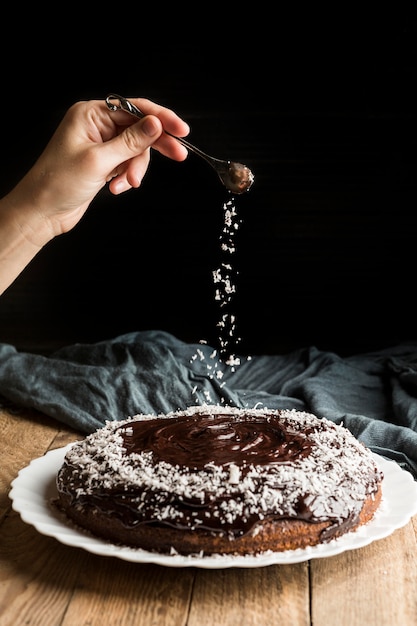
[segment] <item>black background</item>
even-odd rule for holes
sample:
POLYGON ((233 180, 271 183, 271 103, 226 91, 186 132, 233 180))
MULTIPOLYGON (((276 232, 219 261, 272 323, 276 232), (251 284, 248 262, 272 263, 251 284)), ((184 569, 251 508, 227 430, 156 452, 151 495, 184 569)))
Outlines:
MULTIPOLYGON (((4 195, 35 160, 69 106, 78 99, 104 98, 109 92, 148 97, 175 110, 191 124, 190 141, 213 156, 245 162, 256 174, 253 188, 235 201, 242 222, 234 262, 238 275, 234 305, 242 353, 276 353, 311 344, 346 355, 415 339, 416 201, 417 24, 409 14, 400 11, 374 14, 271 12, 258 6, 243 14, 243 7, 201 6, 197 16, 174 9, 167 14, 157 7, 146 12, 122 5, 107 11, 97 5, 95 17, 87 22, 82 10, 64 8, 60 17, 25 13, 25 21, 33 24, 29 37, 22 34, 21 16, 10 14, 2 27, 13 35, 2 42, 2 138, 0 192, 4 195)), ((49 351, 72 342, 94 342, 127 332, 152 328, 166 330, 187 341, 216 341, 218 313, 210 271, 217 267, 224 203, 229 197, 211 167, 193 155, 180 165, 153 153, 151 166, 141 188, 116 198, 103 189, 78 226, 49 244, 0 298, 0 340, 23 350, 49 351)))

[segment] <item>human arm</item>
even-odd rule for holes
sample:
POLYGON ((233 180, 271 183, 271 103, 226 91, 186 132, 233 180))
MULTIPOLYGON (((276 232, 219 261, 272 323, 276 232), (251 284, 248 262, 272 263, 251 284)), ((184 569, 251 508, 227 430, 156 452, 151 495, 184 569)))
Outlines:
POLYGON ((79 221, 98 192, 107 184, 111 192, 117 195, 130 189, 139 187, 149 165, 151 147, 169 158, 179 161, 186 159, 187 150, 172 137, 163 132, 163 128, 175 136, 186 136, 189 131, 188 125, 171 110, 142 98, 131 98, 133 102, 144 112, 145 117, 138 122, 124 111, 110 112, 104 101, 93 100, 75 103, 67 112, 45 149, 28 172, 10 193, 0 200, 0 295, 44 246, 55 237, 72 229, 79 221))

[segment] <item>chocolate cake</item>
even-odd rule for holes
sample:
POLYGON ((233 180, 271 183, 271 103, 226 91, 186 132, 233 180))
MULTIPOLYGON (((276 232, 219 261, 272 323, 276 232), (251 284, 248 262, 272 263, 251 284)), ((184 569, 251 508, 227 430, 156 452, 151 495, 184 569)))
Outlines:
POLYGON ((268 551, 292 550, 327 542, 355 529, 371 520, 381 501, 383 475, 370 451, 342 426, 308 413, 294 410, 240 409, 226 406, 204 405, 162 415, 139 415, 117 422, 112 421, 70 448, 57 475, 58 505, 72 521, 94 534, 110 542, 168 554, 224 554, 253 555, 268 551))

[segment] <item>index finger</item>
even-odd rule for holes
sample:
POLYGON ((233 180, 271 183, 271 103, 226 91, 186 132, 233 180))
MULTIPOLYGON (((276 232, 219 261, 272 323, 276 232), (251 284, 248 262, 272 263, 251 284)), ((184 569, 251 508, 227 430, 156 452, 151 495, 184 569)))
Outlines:
POLYGON ((164 130, 175 136, 184 137, 188 135, 190 131, 189 125, 171 109, 158 104, 148 99, 142 98, 130 98, 130 101, 134 104, 146 115, 155 115, 161 120, 164 130))

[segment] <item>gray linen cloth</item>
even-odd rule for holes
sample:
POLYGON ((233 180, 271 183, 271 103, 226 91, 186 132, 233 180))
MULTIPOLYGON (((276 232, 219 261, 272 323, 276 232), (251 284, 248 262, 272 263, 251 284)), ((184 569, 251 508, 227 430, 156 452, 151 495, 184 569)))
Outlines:
POLYGON ((20 352, 8 344, 0 344, 0 398, 20 407, 34 408, 84 433, 89 433, 104 425, 107 420, 119 420, 140 413, 163 413, 199 404, 227 404, 238 407, 294 408, 309 411, 344 425, 361 441, 375 452, 395 461, 417 479, 417 343, 403 344, 387 349, 346 357, 310 346, 282 355, 257 355, 241 358, 240 366, 230 367, 213 355, 213 347, 186 343, 163 331, 152 330, 131 333, 93 344, 77 344, 62 348, 49 356, 20 352))

